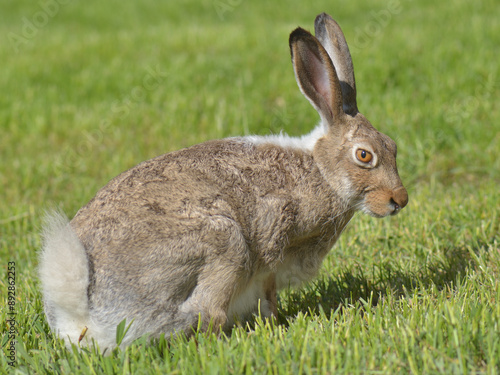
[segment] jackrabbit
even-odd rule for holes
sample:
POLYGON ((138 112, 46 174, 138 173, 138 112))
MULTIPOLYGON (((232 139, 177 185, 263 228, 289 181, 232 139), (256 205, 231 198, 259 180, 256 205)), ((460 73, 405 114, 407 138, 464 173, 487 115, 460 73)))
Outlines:
POLYGON ((69 342, 78 343, 83 328, 88 329, 82 342, 88 344, 92 338, 102 349, 116 347, 116 327, 123 320, 132 324, 122 343, 126 345, 145 334, 152 338, 183 332, 188 334, 199 326, 202 330, 230 328, 236 321, 243 321, 256 312, 269 317, 277 313, 276 290, 308 281, 315 276, 324 258, 358 209, 377 218, 396 214, 407 204, 408 198, 396 168, 396 144, 387 136, 377 131, 357 109, 355 81, 350 53, 341 29, 329 15, 322 13, 315 20, 315 36, 299 27, 291 33, 289 41, 295 77, 302 92, 320 114, 321 122, 310 134, 297 138, 285 136, 251 136, 210 141, 148 160, 112 179, 70 222, 60 213, 50 214, 46 225, 39 269, 47 318, 52 330, 69 342))

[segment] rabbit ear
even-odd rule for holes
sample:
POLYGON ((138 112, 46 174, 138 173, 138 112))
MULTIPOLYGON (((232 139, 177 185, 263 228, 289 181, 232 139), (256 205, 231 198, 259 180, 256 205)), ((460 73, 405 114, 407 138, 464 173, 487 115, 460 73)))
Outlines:
POLYGON ((334 67, 326 51, 317 39, 303 28, 298 28, 290 34, 289 40, 293 66, 297 82, 302 92, 321 116, 323 123, 331 126, 336 123, 345 115, 342 108, 342 97, 340 84, 334 67))
POLYGON ((316 37, 327 51, 335 67, 341 86, 343 101, 343 109, 345 113, 352 115, 358 113, 356 98, 356 89, 353 65, 351 55, 344 35, 340 27, 334 19, 326 13, 322 13, 316 17, 315 24, 315 33, 316 37))

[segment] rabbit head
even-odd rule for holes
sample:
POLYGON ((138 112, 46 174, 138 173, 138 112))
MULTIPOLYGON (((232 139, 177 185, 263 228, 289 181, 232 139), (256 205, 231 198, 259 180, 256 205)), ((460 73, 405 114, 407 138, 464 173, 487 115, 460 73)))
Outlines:
POLYGON ((358 111, 356 99, 356 88, 352 60, 345 38, 338 24, 328 15, 324 13, 317 16, 315 23, 315 36, 299 27, 290 34, 290 47, 296 79, 302 92, 320 114, 321 124, 324 128, 324 135, 318 139, 313 149, 313 156, 324 177, 347 206, 364 212, 375 217, 382 217, 398 213, 408 202, 407 191, 403 186, 397 170, 396 161, 397 148, 395 142, 387 136, 377 131, 366 118, 358 111))

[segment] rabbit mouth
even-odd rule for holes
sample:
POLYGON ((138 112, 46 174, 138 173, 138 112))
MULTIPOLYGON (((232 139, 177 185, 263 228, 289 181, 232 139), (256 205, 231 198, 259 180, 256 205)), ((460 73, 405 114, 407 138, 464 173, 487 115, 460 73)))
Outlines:
POLYGON ((402 207, 398 204, 392 199, 388 201, 384 202, 367 202, 365 198, 361 205, 361 211, 366 214, 376 218, 380 219, 387 216, 393 216, 398 214, 402 207))
POLYGON ((393 206, 393 210, 390 214, 391 216, 395 216, 396 215, 401 211, 402 207, 392 199, 391 200, 391 205, 393 206))
POLYGON ((373 210, 367 207, 363 207, 362 212, 370 216, 377 218, 382 218, 392 214, 389 211, 385 213, 382 213, 376 212, 373 210))
POLYGON ((392 197, 388 199, 374 199, 370 201, 369 197, 365 197, 362 203, 361 207, 361 211, 373 217, 377 218, 381 218, 389 216, 396 216, 407 203, 407 199, 399 203, 395 201, 392 197))

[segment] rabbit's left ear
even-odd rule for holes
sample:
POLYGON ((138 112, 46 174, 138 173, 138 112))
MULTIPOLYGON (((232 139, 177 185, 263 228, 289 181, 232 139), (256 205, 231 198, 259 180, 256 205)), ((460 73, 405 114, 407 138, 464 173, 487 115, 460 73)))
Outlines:
POLYGON ((344 123, 342 120, 345 115, 342 106, 342 94, 340 84, 334 67, 328 54, 316 37, 315 37, 302 28, 298 28, 290 34, 289 40, 293 66, 297 82, 302 92, 321 116, 323 124, 333 129, 337 127, 333 125, 344 123))
POLYGON ((356 97, 356 89, 353 65, 351 55, 344 35, 340 27, 334 19, 326 13, 322 13, 315 18, 315 35, 327 52, 335 67, 341 87, 343 100, 343 108, 344 112, 350 115, 355 115, 358 111, 356 97))

